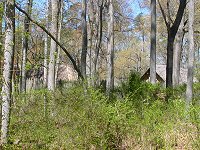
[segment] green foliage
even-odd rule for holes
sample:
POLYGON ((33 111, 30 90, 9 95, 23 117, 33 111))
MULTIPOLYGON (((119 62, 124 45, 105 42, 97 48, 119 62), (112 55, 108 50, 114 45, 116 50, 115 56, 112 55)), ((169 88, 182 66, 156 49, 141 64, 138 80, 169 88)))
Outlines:
POLYGON ((159 95, 162 90, 158 85, 154 86, 139 80, 139 78, 136 74, 132 74, 128 80, 122 85, 127 91, 123 91, 124 97, 110 101, 105 95, 98 90, 90 88, 86 90, 78 84, 71 84, 71 86, 61 88, 53 93, 45 90, 41 90, 16 96, 12 109, 10 131, 10 143, 5 149, 78 149, 165 149, 174 149, 178 148, 187 149, 198 149, 199 145, 199 138, 197 134, 199 130, 199 118, 196 116, 199 111, 199 106, 192 106, 189 112, 190 118, 186 119, 187 114, 183 100, 179 99, 175 99, 166 104, 159 95))
POLYGON ((158 85, 153 85, 147 82, 145 82, 140 79, 140 75, 138 73, 132 72, 129 77, 127 81, 123 82, 121 86, 118 89, 119 92, 123 94, 123 97, 125 97, 130 101, 132 102, 133 106, 133 107, 137 108, 139 115, 142 115, 143 107, 143 106, 148 105, 149 105, 156 100, 160 98, 161 99, 163 99, 162 92, 163 92, 161 87, 158 85))

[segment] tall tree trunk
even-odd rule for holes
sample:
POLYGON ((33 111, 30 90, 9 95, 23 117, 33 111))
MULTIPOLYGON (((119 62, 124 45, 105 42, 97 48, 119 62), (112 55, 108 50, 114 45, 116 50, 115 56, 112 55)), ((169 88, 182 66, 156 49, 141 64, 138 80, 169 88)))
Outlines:
POLYGON ((108 41, 108 45, 107 50, 108 48, 107 57, 107 74, 106 91, 109 96, 110 92, 114 89, 114 11, 113 0, 109 0, 109 4, 108 21, 108 35, 107 37, 108 41))
POLYGON ((178 31, 176 36, 174 48, 173 59, 173 65, 174 63, 173 72, 173 86, 175 86, 179 85, 180 73, 180 67, 181 57, 183 40, 184 34, 184 30, 183 32, 184 25, 183 20, 182 20, 178 31))
POLYGON ((43 68, 44 72, 43 81, 44 87, 47 87, 47 83, 48 71, 48 63, 47 59, 48 53, 48 36, 45 32, 44 39, 44 67, 43 68))
POLYGON ((86 0, 82 0, 82 12, 81 16, 82 24, 82 45, 81 60, 81 71, 84 78, 86 79, 86 68, 87 62, 86 64, 87 52, 87 26, 86 15, 87 5, 86 0))
MULTIPOLYGON (((64 5, 62 0, 60 0, 59 5, 59 14, 58 29, 58 41, 61 42, 61 32, 62 28, 63 14, 63 5, 64 5)), ((59 46, 58 49, 56 61, 56 65, 55 76, 55 86, 56 84, 58 72, 60 61, 60 52, 61 48, 59 46)))
POLYGON ((14 0, 7 0, 6 3, 6 8, 5 19, 6 23, 5 40, 4 61, 3 80, 3 85, 1 94, 2 96, 2 113, 1 132, 1 144, 6 144, 8 140, 8 132, 10 116, 11 95, 12 91, 12 73, 13 67, 14 49, 14 43, 15 45, 14 36, 14 32, 15 28, 14 21, 15 13, 14 4, 14 0))
MULTIPOLYGON (((175 37, 177 33, 178 29, 182 19, 187 2, 187 0, 183 0, 179 2, 179 6, 178 11, 176 15, 176 17, 173 23, 171 21, 170 18, 167 19, 166 15, 163 9, 159 0, 158 1, 161 11, 163 17, 168 31, 167 49, 167 58, 166 75, 166 88, 173 88, 173 82, 172 78, 173 70, 173 49, 175 37), (170 21, 168 21, 169 19, 170 21)), ((168 94, 167 98, 169 96, 168 94)))
MULTIPOLYGON (((30 30, 30 21, 25 15, 24 22, 24 33, 23 42, 22 55, 22 59, 21 72, 22 70, 21 75, 21 92, 25 92, 26 90, 26 69, 27 57, 28 45, 30 30)), ((32 0, 28 0, 27 4, 26 5, 26 12, 30 15, 31 15, 32 5, 32 0)))
POLYGON ((1 55, 3 52, 3 47, 2 49, 3 43, 3 39, 2 41, 3 37, 2 39, 3 33, 2 28, 3 24, 3 20, 4 6, 5 5, 3 1, 1 4, 0 2, 0 75, 2 75, 2 60, 3 56, 1 55))
POLYGON ((94 86, 96 86, 98 78, 97 67, 98 62, 99 54, 101 47, 102 38, 103 30, 103 8, 104 0, 98 1, 99 2, 98 4, 98 8, 99 6, 97 14, 96 19, 97 28, 96 29, 98 34, 96 36, 95 49, 94 64, 93 72, 94 86), (100 7, 99 5, 100 2, 100 7))
POLYGON ((186 102, 188 106, 191 102, 193 97, 193 80, 194 64, 195 53, 194 48, 194 10, 195 12, 194 7, 194 0, 190 0, 189 3, 188 7, 189 9, 189 34, 188 38, 189 42, 188 65, 187 84, 186 95, 186 100, 187 100, 186 102))
POLYGON ((151 44, 150 59, 150 82, 153 84, 157 83, 156 82, 156 0, 151 0, 151 44))
MULTIPOLYGON (((44 65, 43 69, 44 73, 43 78, 43 84, 45 88, 47 87, 48 75, 48 59, 47 61, 48 57, 48 35, 49 34, 45 33, 44 38, 44 65)), ((46 20, 45 18, 46 22, 46 28, 49 29, 49 23, 51 19, 50 20, 51 16, 50 18, 51 14, 51 0, 46 0, 46 16, 45 14, 46 20)))
MULTIPOLYGON (((55 55, 57 50, 57 46, 56 42, 52 39, 51 39, 50 56, 49 68, 48 73, 48 89, 54 91, 55 87, 55 55)), ((51 0, 52 8, 52 20, 51 29, 51 33, 57 40, 58 30, 57 32, 58 28, 58 0, 51 0)))
POLYGON ((173 49, 174 41, 174 37, 171 36, 171 33, 168 33, 167 49, 167 59, 166 74, 166 85, 167 89, 169 87, 173 87, 172 75, 173 73, 173 49))
POLYGON ((93 78, 92 77, 92 68, 93 56, 92 58, 93 54, 92 50, 93 48, 93 40, 94 30, 93 32, 94 28, 93 26, 94 22, 94 5, 93 0, 89 0, 88 5, 88 21, 89 19, 88 24, 88 50, 87 65, 87 74, 89 74, 90 79, 88 83, 90 84, 88 85, 92 85, 93 78))
POLYGON ((172 26, 170 28, 169 25, 167 25, 168 29, 168 35, 167 52, 167 59, 166 76, 166 85, 167 89, 169 87, 173 87, 173 82, 172 78, 173 72, 173 49, 175 37, 177 33, 178 29, 182 19, 186 5, 186 0, 182 0, 180 3, 179 8, 177 13, 176 18, 172 26))

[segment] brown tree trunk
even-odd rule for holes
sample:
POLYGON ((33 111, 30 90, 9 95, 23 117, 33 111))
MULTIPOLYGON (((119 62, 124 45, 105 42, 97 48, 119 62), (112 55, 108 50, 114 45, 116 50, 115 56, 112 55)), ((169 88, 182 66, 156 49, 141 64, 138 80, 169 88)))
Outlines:
POLYGON ((168 33, 167 49, 167 59, 166 74, 166 87, 173 87, 172 75, 173 71, 173 51, 174 39, 171 35, 171 33, 168 33))

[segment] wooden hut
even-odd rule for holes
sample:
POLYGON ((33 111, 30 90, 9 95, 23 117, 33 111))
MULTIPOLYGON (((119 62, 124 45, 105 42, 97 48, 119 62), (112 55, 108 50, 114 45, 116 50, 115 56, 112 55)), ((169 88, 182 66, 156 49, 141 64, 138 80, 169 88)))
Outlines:
MULTIPOLYGON (((161 84, 165 84, 166 82, 166 65, 156 65, 156 76, 157 82, 158 80, 161 84)), ((187 69, 184 68, 180 68, 179 84, 182 84, 187 83, 187 69)), ((142 75, 141 80, 142 80, 146 81, 150 79, 150 68, 148 68, 148 70, 142 75)), ((193 79, 194 82, 198 82, 197 78, 195 76, 193 79)))

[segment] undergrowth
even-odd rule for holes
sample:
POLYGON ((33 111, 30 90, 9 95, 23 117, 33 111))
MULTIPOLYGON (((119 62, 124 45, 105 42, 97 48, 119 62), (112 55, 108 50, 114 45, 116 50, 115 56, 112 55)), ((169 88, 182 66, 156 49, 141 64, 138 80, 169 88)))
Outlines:
POLYGON ((160 85, 153 85, 141 81, 136 74, 132 74, 129 79, 114 91, 112 100, 108 99, 105 94, 99 90, 91 88, 83 89, 81 85, 73 85, 69 87, 61 88, 52 93, 46 90, 39 90, 24 94, 15 96, 12 107, 10 126, 10 142, 4 149, 64 149, 71 150, 78 149, 101 150, 106 149, 110 150, 119 149, 168 149, 197 149, 200 147, 199 128, 200 128, 199 115, 200 109, 198 104, 191 105, 190 110, 186 112, 184 100, 182 97, 182 88, 175 92, 171 100, 167 104, 165 101, 165 91, 160 85))

